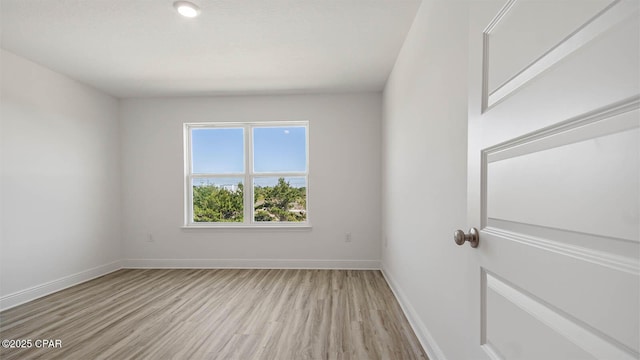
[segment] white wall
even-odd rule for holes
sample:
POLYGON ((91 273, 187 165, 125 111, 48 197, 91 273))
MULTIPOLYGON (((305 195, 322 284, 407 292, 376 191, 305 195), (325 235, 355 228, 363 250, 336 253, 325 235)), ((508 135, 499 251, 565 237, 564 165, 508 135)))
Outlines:
POLYGON ((1 67, 1 130, 0 134, 1 172, 0 308, 5 308, 117 268, 122 255, 120 219, 120 169, 118 117, 118 100, 13 54, 2 50, 0 55, 1 67))
POLYGON ((123 171, 123 231, 128 266, 175 266, 340 267, 378 267, 380 257, 380 190, 381 94, 366 94, 316 95, 135 99, 122 100, 121 124, 123 171), (309 210, 313 228, 309 230, 205 229, 181 229, 183 218, 183 122, 275 121, 277 120, 308 120, 310 124, 310 187, 309 210), (345 232, 352 232, 352 242, 345 243, 345 232), (150 233, 154 242, 147 242, 150 233))
POLYGON ((453 232, 459 228, 466 229, 466 199, 468 11, 464 3, 454 1, 424 0, 395 65, 384 92, 383 149, 383 234, 387 239, 382 255, 384 272, 400 299, 419 336, 433 358, 465 359, 469 357, 458 344, 461 338, 471 336, 470 324, 465 321, 468 315, 465 250, 455 245, 452 238, 453 232))

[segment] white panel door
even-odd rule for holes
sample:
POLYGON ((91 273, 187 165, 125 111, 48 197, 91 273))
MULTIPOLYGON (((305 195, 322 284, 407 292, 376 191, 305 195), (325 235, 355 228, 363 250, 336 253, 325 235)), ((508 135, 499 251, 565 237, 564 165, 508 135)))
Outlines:
POLYGON ((640 95, 640 20, 638 0, 526 0, 470 2, 469 184, 468 201, 469 226, 480 228, 480 244, 475 250, 465 243, 460 251, 469 252, 474 266, 469 281, 475 295, 470 301, 477 336, 469 345, 478 358, 519 359, 638 359, 640 352, 640 95))

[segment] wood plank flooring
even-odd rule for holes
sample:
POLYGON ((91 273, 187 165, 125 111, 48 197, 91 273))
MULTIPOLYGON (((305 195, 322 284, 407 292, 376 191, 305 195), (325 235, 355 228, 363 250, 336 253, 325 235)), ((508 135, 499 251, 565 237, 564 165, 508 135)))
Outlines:
POLYGON ((176 269, 150 270, 124 269, 0 313, 0 339, 58 339, 62 341, 62 348, 0 349, 0 359, 249 359, 301 360, 310 359, 427 359, 390 289, 379 271, 331 270, 294 270, 176 269))

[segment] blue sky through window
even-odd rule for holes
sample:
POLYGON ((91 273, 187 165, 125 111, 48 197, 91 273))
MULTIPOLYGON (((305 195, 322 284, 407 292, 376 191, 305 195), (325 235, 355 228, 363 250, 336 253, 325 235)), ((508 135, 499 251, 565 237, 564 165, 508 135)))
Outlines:
POLYGON ((254 153, 254 172, 302 172, 306 171, 306 127, 256 127, 253 131, 254 153))
POLYGON ((211 128, 207 129, 192 129, 192 147, 193 173, 240 173, 244 172, 244 130, 241 128, 211 128))
MULTIPOLYGON (((254 172, 305 172, 307 167, 306 140, 306 128, 302 126, 253 127, 254 172)), ((196 174, 221 174, 244 173, 244 128, 194 128, 191 133, 192 155, 192 172, 196 174)), ((298 178, 291 178, 291 185, 304 186, 298 178)))

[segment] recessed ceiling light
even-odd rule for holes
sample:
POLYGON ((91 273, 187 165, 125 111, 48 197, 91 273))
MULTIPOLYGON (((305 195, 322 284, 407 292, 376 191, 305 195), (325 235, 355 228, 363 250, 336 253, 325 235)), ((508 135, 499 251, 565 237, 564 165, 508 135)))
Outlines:
POLYGON ((200 13, 200 8, 196 5, 188 1, 176 1, 172 4, 180 14, 185 17, 192 18, 198 16, 200 13))

